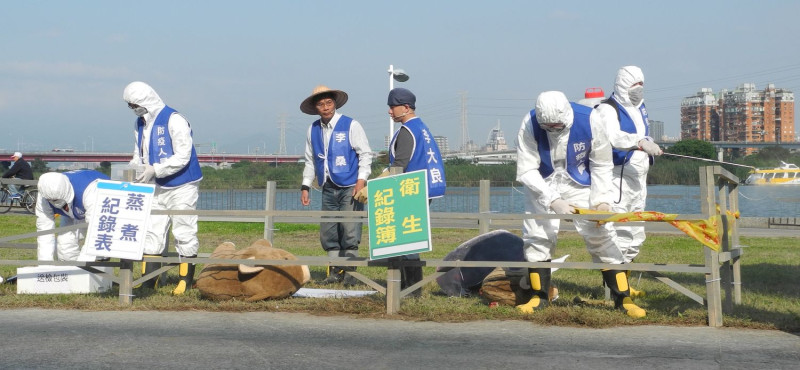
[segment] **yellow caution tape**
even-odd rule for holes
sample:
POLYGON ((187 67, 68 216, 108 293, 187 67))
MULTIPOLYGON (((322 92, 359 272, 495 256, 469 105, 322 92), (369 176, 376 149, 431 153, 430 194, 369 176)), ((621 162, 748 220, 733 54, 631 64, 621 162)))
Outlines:
MULTIPOLYGON (((600 223, 611 222, 632 222, 636 221, 655 222, 668 222, 691 237, 715 251, 719 251, 721 246, 721 239, 717 230, 720 222, 719 207, 717 207, 717 214, 712 216, 706 220, 676 220, 679 214, 666 214, 658 212, 650 211, 623 213, 616 213, 586 209, 576 208, 577 214, 606 214, 611 216, 598 222, 600 223)), ((737 219, 741 216, 738 211, 734 213, 727 210, 729 217, 728 222, 730 231, 732 229, 734 218, 737 219)))

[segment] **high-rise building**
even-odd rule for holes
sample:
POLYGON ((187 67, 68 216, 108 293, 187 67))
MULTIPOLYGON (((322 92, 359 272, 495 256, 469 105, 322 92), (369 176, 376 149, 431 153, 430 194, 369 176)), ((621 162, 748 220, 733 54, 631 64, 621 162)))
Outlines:
POLYGON ((715 141, 719 140, 719 124, 718 103, 716 98, 713 94, 711 88, 702 88, 695 96, 687 97, 682 100, 681 105, 681 139, 695 139, 709 141, 715 141))
POLYGON ((648 120, 649 124, 649 136, 655 140, 659 141, 667 139, 664 133, 664 122, 656 120, 648 120))
POLYGON ((767 85, 766 89, 758 91, 753 83, 746 83, 739 86, 733 91, 723 90, 717 95, 713 94, 710 88, 703 88, 695 96, 684 98, 681 105, 681 139, 697 139, 709 141, 764 142, 793 142, 795 138, 794 121, 794 96, 792 91, 777 88, 772 84, 767 85))
POLYGON ((450 151, 449 149, 448 138, 445 136, 438 136, 434 135, 434 140, 439 148, 440 152, 442 153, 446 153, 450 151))
POLYGON ((732 91, 723 91, 720 97, 722 117, 722 124, 721 131, 723 141, 784 142, 792 142, 794 138, 794 97, 793 92, 783 89, 776 89, 773 84, 769 84, 765 90, 757 91, 753 83, 744 83, 732 91))

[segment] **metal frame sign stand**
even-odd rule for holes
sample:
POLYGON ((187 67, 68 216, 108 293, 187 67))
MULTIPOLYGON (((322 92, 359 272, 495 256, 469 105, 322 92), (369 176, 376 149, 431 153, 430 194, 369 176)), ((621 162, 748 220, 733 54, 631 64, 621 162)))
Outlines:
POLYGON ((369 238, 370 260, 389 258, 389 265, 387 273, 387 313, 392 314, 398 312, 401 293, 400 288, 402 256, 432 251, 430 220, 427 189, 427 171, 421 170, 396 175, 378 178, 369 181, 367 207, 369 226, 369 238))

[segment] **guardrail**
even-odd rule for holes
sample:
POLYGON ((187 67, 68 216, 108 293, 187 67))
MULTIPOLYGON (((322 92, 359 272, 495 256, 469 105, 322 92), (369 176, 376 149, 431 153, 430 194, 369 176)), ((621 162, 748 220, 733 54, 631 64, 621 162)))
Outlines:
MULTIPOLYGON (((728 213, 738 213, 738 178, 720 166, 700 168, 702 215, 678 215, 677 220, 706 220, 716 214, 721 218, 717 232, 723 237, 720 252, 704 246, 705 264, 632 263, 624 265, 627 270, 648 272, 657 279, 702 305, 707 305, 709 326, 722 327, 723 311, 730 312, 734 304, 741 304, 741 282, 740 261, 742 250, 739 244, 738 224, 735 218, 729 219, 728 213), (702 273, 706 279, 706 295, 702 297, 663 275, 659 272, 702 273), (722 289, 724 285, 725 300, 723 305, 722 289)), ((412 261, 393 258, 372 261, 365 258, 341 258, 298 256, 298 260, 247 260, 213 259, 202 253, 191 261, 198 264, 220 263, 259 266, 283 265, 346 266, 375 266, 387 268, 386 286, 384 286, 357 272, 350 273, 371 288, 386 296, 386 313, 393 314, 399 312, 401 299, 453 268, 472 267, 550 268, 599 270, 619 268, 619 265, 584 262, 563 262, 451 261, 432 259, 412 261), (420 282, 401 290, 400 285, 400 269, 404 266, 427 266, 444 268, 423 278, 420 282)), ((228 211, 208 210, 186 211, 153 211, 153 214, 196 214, 203 219, 250 221, 264 223, 264 238, 273 241, 275 222, 298 223, 319 223, 324 217, 326 222, 366 222, 367 211, 326 212, 322 211, 287 211, 274 209, 276 184, 270 181, 267 185, 265 211, 228 211)), ((502 214, 489 212, 489 180, 480 182, 480 213, 431 213, 432 227, 443 226, 476 227, 481 234, 513 224, 517 228, 524 219, 578 219, 601 220, 607 217, 602 215, 550 215, 502 214)), ((174 255, 147 260, 167 264, 158 270, 133 280, 133 260, 94 262, 62 261, 47 262, 48 265, 76 266, 93 273, 100 274, 119 284, 119 304, 131 304, 134 286, 157 276, 185 261, 174 255), (97 270, 96 267, 119 267, 118 275, 97 270)), ((86 226, 85 224, 0 238, 0 247, 23 248, 35 248, 35 246, 8 243, 12 241, 86 226)), ((1 265, 32 266, 42 264, 38 260, 0 260, 1 265)))

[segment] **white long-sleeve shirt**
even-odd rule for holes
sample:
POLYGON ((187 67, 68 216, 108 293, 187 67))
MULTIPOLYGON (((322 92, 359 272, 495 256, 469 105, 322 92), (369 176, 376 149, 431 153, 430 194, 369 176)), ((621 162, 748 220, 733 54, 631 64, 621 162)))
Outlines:
MULTIPOLYGON (((349 135, 351 145, 357 154, 359 159, 358 170, 358 180, 367 180, 371 173, 372 155, 368 140, 363 128, 359 122, 353 119, 350 126, 349 135)), ((305 165, 303 175, 302 185, 307 186, 311 186, 315 177, 315 166, 313 148, 311 137, 311 130, 314 125, 310 125, 307 131, 307 137, 304 156, 305 158, 305 165)), ((342 115, 336 112, 328 124, 321 124, 322 128, 324 146, 325 152, 327 152, 331 134, 342 115)), ((330 177, 327 166, 324 171, 326 178, 321 180, 323 184, 330 177)))
MULTIPOLYGON (((557 133, 547 133, 550 143, 550 154, 553 164, 554 172, 545 179, 538 171, 541 161, 538 150, 538 146, 533 133, 530 112, 523 119, 517 138, 517 180, 533 191, 542 207, 548 208, 553 201, 561 197, 562 192, 573 189, 584 187, 572 179, 568 174, 566 168, 566 154, 569 135, 569 127, 557 133)), ((611 149, 602 120, 595 110, 590 116, 590 122, 592 134, 591 149, 589 155, 591 176, 590 195, 590 204, 592 208, 602 203, 606 203, 610 205, 613 201, 614 189, 612 183, 612 172, 613 166, 611 149)))

